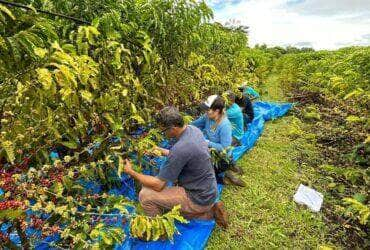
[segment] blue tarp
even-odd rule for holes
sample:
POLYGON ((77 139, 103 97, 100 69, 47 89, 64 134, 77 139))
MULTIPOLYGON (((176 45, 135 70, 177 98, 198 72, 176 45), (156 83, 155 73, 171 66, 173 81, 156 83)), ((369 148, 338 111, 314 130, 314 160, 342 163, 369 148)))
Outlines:
POLYGON ((291 103, 280 104, 268 102, 262 102, 261 101, 253 103, 254 113, 255 114, 254 119, 248 126, 247 130, 244 134, 241 140, 241 146, 234 148, 233 153, 233 158, 236 162, 245 152, 252 148, 262 133, 264 126, 265 121, 273 120, 274 119, 280 117, 284 115, 291 109, 292 105, 291 103))
MULTIPOLYGON (((211 234, 215 226, 214 220, 209 221, 199 220, 192 220, 187 224, 176 224, 179 234, 174 236, 174 241, 170 242, 169 240, 165 241, 146 242, 129 237, 120 245, 116 245, 115 249, 119 250, 138 249, 147 249, 154 250, 158 249, 165 250, 189 250, 204 249, 211 234)), ((243 154, 253 147, 263 131, 265 121, 274 119, 284 115, 291 109, 292 105, 291 103, 283 104, 264 102, 260 102, 260 101, 253 104, 255 115, 255 117, 252 123, 248 124, 248 128, 242 138, 242 145, 233 149, 233 156, 234 160, 238 160, 243 154)), ((222 189, 222 185, 218 185, 219 194, 217 199, 220 199, 222 189)))

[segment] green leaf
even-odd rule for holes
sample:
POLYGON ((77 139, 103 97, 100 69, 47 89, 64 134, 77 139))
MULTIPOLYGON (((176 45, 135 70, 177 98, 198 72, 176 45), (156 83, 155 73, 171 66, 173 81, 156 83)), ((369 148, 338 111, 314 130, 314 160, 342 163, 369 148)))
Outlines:
POLYGON ((42 85, 45 90, 49 90, 51 88, 52 84, 52 75, 48 69, 44 68, 40 68, 36 70, 36 71, 38 75, 38 79, 42 85))
POLYGON ((172 241, 173 239, 174 231, 175 233, 174 225, 170 224, 168 220, 164 218, 161 220, 163 224, 168 238, 172 241))
POLYGON ((339 184, 337 188, 338 192, 343 193, 344 193, 345 189, 345 186, 342 184, 340 184, 340 186, 339 184))
POLYGON ((151 239, 152 235, 152 227, 151 220, 147 219, 149 220, 146 220, 146 232, 145 230, 146 234, 146 240, 149 241, 151 239))
POLYGON ((156 241, 157 240, 158 240, 161 235, 162 235, 159 224, 158 218, 154 218, 153 220, 152 218, 152 240, 156 241))
POLYGON ((54 192, 58 198, 62 197, 63 191, 64 191, 64 187, 62 183, 58 182, 56 182, 55 184, 54 182, 53 189, 54 192))
POLYGON ((185 219, 185 218, 180 215, 172 215, 172 219, 173 218, 181 223, 187 224, 188 222, 189 224, 189 221, 185 219))
POLYGON ((42 48, 36 48, 35 47, 34 52, 38 57, 43 58, 44 58, 47 53, 47 50, 42 48))
POLYGON ((358 97, 360 95, 364 93, 364 90, 360 88, 357 88, 357 89, 347 94, 343 99, 346 100, 354 97, 358 97))
POLYGON ((122 52, 121 48, 117 48, 115 51, 114 55, 114 59, 112 61, 112 65, 113 65, 118 69, 120 69, 122 67, 121 56, 121 52, 122 52))
POLYGON ((78 147, 78 146, 77 142, 73 141, 68 141, 66 142, 60 142, 61 144, 71 149, 77 149, 78 147))
POLYGON ((14 20, 16 19, 12 13, 8 8, 1 4, 0 5, 0 12, 3 12, 4 13, 13 20, 14 20))
POLYGON ((126 97, 128 93, 128 89, 124 88, 121 93, 122 95, 122 96, 126 97))
POLYGON ((347 122, 352 123, 359 123, 364 121, 366 119, 363 119, 363 118, 351 115, 347 117, 346 120, 347 122))
POLYGON ((106 178, 106 177, 102 168, 100 167, 97 168, 97 169, 99 177, 101 180, 105 180, 106 178))
POLYGON ((86 90, 81 90, 80 93, 83 99, 90 103, 92 102, 93 98, 93 94, 90 92, 86 90))
POLYGON ((7 155, 8 160, 13 164, 14 164, 15 159, 14 146, 12 142, 8 140, 4 141, 1 142, 2 146, 4 149, 7 155))
POLYGON ((117 242, 122 242, 124 240, 125 236, 122 229, 117 227, 115 228, 110 229, 110 234, 114 241, 117 242))
POLYGON ((99 237, 100 233, 97 229, 93 229, 90 233, 90 237, 93 239, 95 239, 99 237))
POLYGON ((131 103, 130 108, 131 106, 131 113, 136 114, 137 113, 137 109, 134 103, 131 103))
POLYGON ((141 116, 136 114, 136 115, 131 116, 131 119, 135 120, 140 124, 144 124, 145 122, 145 121, 141 116))
POLYGON ((334 183, 329 183, 328 186, 329 188, 333 188, 336 187, 336 183, 332 182, 334 183))
POLYGON ((93 25, 96 29, 99 25, 100 20, 97 16, 96 18, 94 18, 92 22, 92 27, 93 25))
POLYGON ((110 124, 110 125, 114 125, 115 123, 115 122, 111 115, 107 113, 104 113, 103 116, 110 124))
POLYGON ((121 214, 128 214, 128 211, 125 206, 124 206, 120 204, 116 204, 112 207, 119 210, 121 214))
POLYGON ((107 245, 109 245, 109 246, 113 244, 113 242, 112 237, 111 237, 104 232, 101 233, 101 234, 103 242, 107 245))
POLYGON ((138 236, 141 237, 143 236, 145 231, 146 231, 146 222, 147 218, 143 216, 138 216, 137 218, 138 222, 137 227, 138 236))
POLYGON ((15 219, 20 217, 24 214, 23 210, 19 209, 14 209, 16 210, 11 209, 7 209, 5 210, 0 210, 0 219, 15 219))

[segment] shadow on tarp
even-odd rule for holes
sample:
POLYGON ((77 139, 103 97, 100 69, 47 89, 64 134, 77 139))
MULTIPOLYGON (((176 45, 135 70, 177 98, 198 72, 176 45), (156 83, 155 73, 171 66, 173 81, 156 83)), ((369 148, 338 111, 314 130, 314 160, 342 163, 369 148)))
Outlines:
MULTIPOLYGON (((129 237, 120 245, 115 246, 115 250, 142 249, 148 249, 155 250, 159 249, 164 250, 189 250, 204 249, 215 226, 214 220, 207 221, 201 220, 190 220, 189 224, 176 224, 179 234, 174 236, 174 241, 170 242, 169 240, 165 241, 146 242, 129 237)), ((234 148, 232 153, 234 160, 238 160, 243 154, 253 147, 263 131, 265 121, 271 120, 283 116, 291 109, 292 105, 291 103, 283 104, 264 102, 255 102, 253 105, 255 114, 255 118, 248 126, 248 128, 242 138, 242 145, 234 148)), ((218 185, 218 199, 219 201, 222 190, 222 185, 218 185)))

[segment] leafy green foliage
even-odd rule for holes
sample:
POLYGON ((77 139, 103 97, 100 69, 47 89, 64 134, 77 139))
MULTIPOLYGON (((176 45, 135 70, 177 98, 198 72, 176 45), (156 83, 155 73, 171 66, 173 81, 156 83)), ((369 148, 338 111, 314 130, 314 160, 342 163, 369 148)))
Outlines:
MULTIPOLYGON (((212 12, 203 1, 185 0, 166 0, 145 1, 137 0, 119 1, 105 0, 67 1, 23 0, 19 2, 28 6, 79 18, 89 23, 82 26, 77 22, 36 12, 1 6, 0 13, 0 160, 4 170, 0 185, 5 191, 4 200, 12 199, 23 204, 25 209, 31 209, 37 214, 30 222, 23 220, 23 228, 36 227, 43 232, 42 237, 59 232, 62 237, 57 246, 67 248, 109 248, 126 237, 120 227, 106 223, 105 216, 116 217, 117 212, 128 217, 126 207, 131 203, 121 197, 115 197, 104 194, 92 196, 82 183, 89 181, 101 184, 104 192, 120 184, 123 160, 134 154, 139 157, 135 164, 140 171, 142 155, 157 144, 162 137, 155 128, 140 137, 133 134, 141 126, 155 123, 154 116, 163 106, 171 104, 183 109, 197 103, 209 93, 221 93, 239 83, 250 75, 246 34, 242 30, 209 23, 212 12), (51 150, 59 151, 60 159, 50 157, 51 150), (51 217, 46 222, 40 217, 43 212, 51 217), (32 206, 30 199, 36 201, 32 206)), ((156 240, 162 236, 172 238, 175 232, 174 221, 185 222, 177 209, 153 221, 141 215, 152 227, 145 228, 147 238, 156 240)), ((12 223, 11 231, 16 230, 16 224, 11 215, 1 219, 0 223, 12 223)), ((29 239, 28 243, 34 244, 36 239, 29 239)))
POLYGON ((351 212, 357 215, 359 222, 363 225, 365 225, 369 223, 370 221, 369 219, 370 215, 370 207, 355 199, 351 198, 345 198, 344 201, 349 207, 349 210, 353 211, 351 212))
POLYGON ((157 240, 161 238, 164 239, 169 238, 167 239, 173 240, 173 237, 177 230, 174 223, 177 221, 181 223, 188 223, 188 221, 183 218, 180 214, 180 209, 181 209, 180 205, 174 207, 171 211, 161 216, 157 216, 152 218, 150 217, 139 215, 132 219, 130 225, 130 232, 133 237, 136 237, 146 241, 153 240, 157 240))
MULTIPOLYGON (((335 234, 343 244, 352 246, 369 244, 366 240, 367 214, 369 206, 368 188, 369 184, 369 145, 367 141, 369 128, 368 123, 368 110, 370 90, 369 74, 370 70, 369 57, 370 47, 351 47, 333 51, 324 51, 297 53, 289 53, 280 57, 275 63, 274 72, 278 73, 282 85, 292 98, 292 101, 299 102, 296 115, 309 124, 305 132, 313 133, 318 147, 321 152, 321 159, 316 159, 316 170, 322 173, 323 177, 317 181, 317 185, 321 185, 326 189, 328 207, 324 210, 331 222, 335 225, 332 229, 335 234), (365 197, 361 202, 350 197, 358 196, 365 197)), ((301 133, 293 131, 297 136, 301 133)))
POLYGON ((111 228, 107 230, 104 225, 105 224, 99 223, 101 224, 96 225, 91 231, 89 235, 92 239, 99 241, 93 245, 92 248, 94 249, 109 248, 113 247, 114 243, 117 242, 121 242, 124 237, 124 233, 122 229, 120 228, 111 228))
POLYGON ((345 48, 334 52, 324 51, 295 54, 288 54, 277 61, 276 69, 281 75, 281 79, 284 83, 293 84, 302 90, 310 91, 318 93, 323 93, 329 98, 340 98, 344 100, 352 100, 357 102, 360 106, 364 106, 369 100, 369 90, 370 68, 369 57, 370 51, 369 47, 345 48))

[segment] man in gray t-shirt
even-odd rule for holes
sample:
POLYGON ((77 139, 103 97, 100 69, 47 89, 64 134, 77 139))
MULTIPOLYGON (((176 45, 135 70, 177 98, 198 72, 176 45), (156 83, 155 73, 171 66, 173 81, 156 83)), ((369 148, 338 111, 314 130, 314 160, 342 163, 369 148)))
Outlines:
POLYGON ((176 138, 178 142, 169 150, 158 148, 162 154, 168 156, 167 162, 160 170, 159 174, 155 177, 139 173, 133 170, 130 163, 127 159, 124 171, 133 178, 141 183, 143 187, 139 194, 139 200, 146 214, 150 216, 155 216, 171 209, 175 206, 181 204, 181 214, 187 218, 216 219, 217 224, 225 228, 227 227, 227 215, 224 209, 222 201, 215 203, 217 192, 217 185, 214 171, 212 166, 207 144, 201 131, 197 128, 190 125, 186 126, 182 117, 178 110, 172 107, 166 107, 160 112, 159 123, 168 138, 176 138), (171 187, 166 187, 166 182, 172 182, 178 185, 171 187))
POLYGON ((205 206, 213 204, 216 199, 217 193, 217 187, 215 175, 210 159, 207 142, 204 140, 202 132, 196 127, 189 125, 185 129, 175 145, 171 149, 166 164, 159 171, 158 178, 167 182, 177 182, 179 186, 183 187, 191 200, 195 203, 199 205, 205 206))

